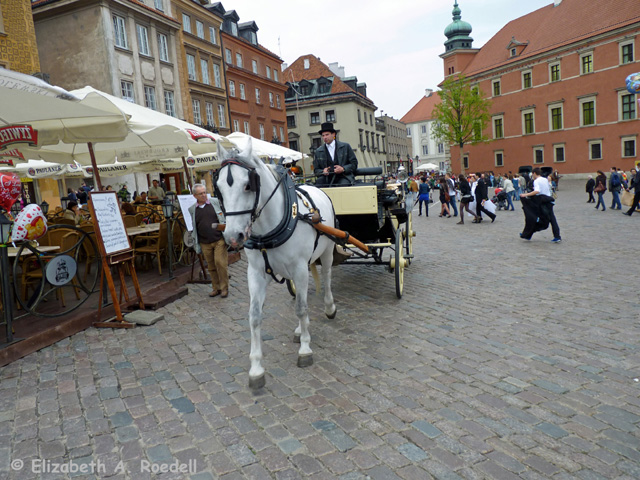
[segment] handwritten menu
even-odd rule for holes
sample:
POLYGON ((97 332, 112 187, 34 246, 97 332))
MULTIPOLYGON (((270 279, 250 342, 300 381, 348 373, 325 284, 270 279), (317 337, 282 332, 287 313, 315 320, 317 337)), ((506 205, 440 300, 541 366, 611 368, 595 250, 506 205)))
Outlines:
POLYGON ((126 231, 116 196, 116 192, 91 193, 91 199, 96 220, 104 246, 105 252, 108 255, 125 250, 131 249, 130 243, 126 231))
MULTIPOLYGON (((196 203, 196 198, 192 195, 177 195, 179 203, 183 216, 185 224, 188 231, 192 231, 193 227, 192 223, 191 216, 188 210, 192 205, 196 203)), ((208 200, 211 201, 211 195, 207 193, 208 200)))

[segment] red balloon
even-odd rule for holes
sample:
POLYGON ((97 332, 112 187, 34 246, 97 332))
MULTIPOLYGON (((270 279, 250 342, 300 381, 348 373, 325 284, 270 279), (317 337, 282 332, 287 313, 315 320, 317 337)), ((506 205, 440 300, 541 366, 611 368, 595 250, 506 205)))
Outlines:
POLYGON ((21 182, 20 178, 12 173, 0 173, 0 207, 3 207, 7 211, 9 211, 11 207, 18 198, 19 200, 21 193, 21 182))

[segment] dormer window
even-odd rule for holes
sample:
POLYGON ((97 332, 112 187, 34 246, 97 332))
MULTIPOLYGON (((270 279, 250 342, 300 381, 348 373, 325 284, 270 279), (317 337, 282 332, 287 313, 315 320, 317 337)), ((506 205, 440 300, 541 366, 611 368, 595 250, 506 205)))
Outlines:
POLYGON ((516 48, 512 48, 511 51, 511 56, 513 57, 517 56, 517 52, 516 48))
POLYGON ((238 35, 238 28, 236 23, 234 22, 232 22, 231 25, 231 31, 232 35, 237 37, 238 35))
POLYGON ((257 37, 256 32, 252 31, 250 33, 250 40, 253 45, 257 45, 257 37))
POLYGON ((307 70, 310 68, 310 63, 309 59, 304 59, 304 69, 307 70))

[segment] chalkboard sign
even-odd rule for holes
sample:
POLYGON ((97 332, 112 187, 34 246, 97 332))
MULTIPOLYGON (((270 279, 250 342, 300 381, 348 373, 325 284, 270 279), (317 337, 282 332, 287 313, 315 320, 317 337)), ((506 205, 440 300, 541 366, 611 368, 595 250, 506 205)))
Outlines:
POLYGON ((116 194, 113 190, 108 192, 90 192, 90 207, 96 232, 100 241, 98 243, 104 255, 111 256, 131 250, 130 242, 124 224, 116 194))

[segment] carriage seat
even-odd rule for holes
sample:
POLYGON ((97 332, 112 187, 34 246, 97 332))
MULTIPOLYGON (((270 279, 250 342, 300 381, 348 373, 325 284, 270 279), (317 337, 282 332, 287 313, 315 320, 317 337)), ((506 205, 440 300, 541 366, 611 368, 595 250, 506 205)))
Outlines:
POLYGON ((362 168, 357 168, 354 174, 356 176, 374 176, 381 175, 382 173, 382 167, 366 167, 362 168))

